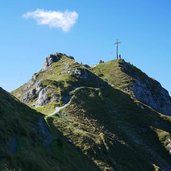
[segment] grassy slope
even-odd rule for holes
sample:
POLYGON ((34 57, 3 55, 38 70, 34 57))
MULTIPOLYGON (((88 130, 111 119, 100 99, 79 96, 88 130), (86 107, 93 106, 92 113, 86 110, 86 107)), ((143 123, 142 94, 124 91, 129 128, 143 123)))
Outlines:
POLYGON ((66 140, 59 132, 53 134, 49 131, 44 130, 40 125, 40 121, 45 124, 43 127, 46 127, 46 123, 43 120, 43 115, 31 109, 25 105, 21 103, 4 90, 0 88, 0 114, 1 118, 0 123, 0 170, 4 171, 8 170, 33 171, 41 170, 42 171, 63 171, 61 170, 70 171, 83 170, 87 171, 92 170, 98 170, 96 166, 86 157, 73 145, 66 140), (48 139, 51 139, 50 143, 48 145, 48 139))
POLYGON ((47 119, 51 125, 54 125, 56 129, 61 131, 67 137, 88 156, 92 158, 95 163, 103 170, 111 170, 113 169, 121 171, 143 170, 155 170, 155 168, 170 168, 169 163, 171 163, 171 159, 165 145, 170 136, 171 124, 171 118, 158 114, 142 104, 136 104, 125 94, 108 86, 108 89, 103 89, 83 88, 75 92, 71 105, 69 106, 59 113, 47 119), (142 105, 144 109, 143 110, 138 106, 142 105))
POLYGON ((100 64, 95 67, 91 69, 94 73, 106 81, 107 81, 112 84, 111 85, 116 87, 122 90, 127 90, 127 86, 128 88, 130 84, 131 85, 134 80, 133 78, 129 76, 121 70, 121 64, 125 61, 121 59, 118 60, 114 60, 104 63, 100 64))
POLYGON ((100 64, 90 70, 104 80, 106 80, 114 87, 121 90, 130 95, 131 95, 131 97, 140 101, 151 107, 157 111, 164 114, 169 115, 170 115, 171 107, 170 109, 171 102, 170 104, 171 98, 170 100, 169 94, 160 84, 159 82, 154 79, 151 78, 142 71, 136 67, 129 63, 124 61, 123 59, 117 59, 119 60, 114 60, 104 63, 100 64))
MULTIPOLYGON (((48 96, 51 97, 55 95, 58 97, 58 101, 53 101, 53 100, 47 104, 43 106, 37 107, 35 108, 36 110, 45 114, 49 114, 53 112, 56 106, 60 106, 64 105, 65 101, 64 97, 70 98, 68 97, 70 96, 69 92, 80 86, 86 86, 97 87, 99 83, 100 84, 104 84, 105 83, 94 74, 92 73, 86 68, 83 65, 79 64, 72 59, 68 58, 67 56, 63 55, 59 61, 52 64, 48 69, 44 71, 40 71, 40 72, 36 74, 36 79, 32 79, 27 83, 12 92, 13 95, 22 101, 23 95, 30 90, 35 88, 35 82, 39 82, 40 81, 43 87, 47 87, 48 89, 48 96), (89 78, 87 79, 77 77, 71 72, 69 72, 75 69, 76 68, 82 71, 82 75, 87 76, 85 75, 89 75, 89 78), (28 86, 29 82, 32 82, 32 85, 30 87, 28 86)), ((33 108, 32 104, 36 102, 37 98, 28 101, 26 104, 33 108)))
MULTIPOLYGON (((129 96, 124 93, 109 86, 102 80, 94 76, 92 80, 86 81, 79 79, 68 73, 68 70, 76 67, 82 68, 82 66, 74 61, 64 56, 57 63, 53 63, 51 67, 46 71, 42 71, 36 75, 36 80, 42 80, 43 85, 48 87, 49 96, 57 94, 62 98, 57 102, 52 102, 36 109, 46 114, 48 114, 53 112, 56 105, 63 105, 62 94, 69 94, 69 92, 80 86, 85 86, 75 92, 70 105, 62 111, 55 115, 50 117, 46 117, 47 122, 54 132, 59 133, 59 131, 66 137, 86 155, 90 158, 103 170, 111 170, 113 169, 121 171, 134 170, 153 170, 158 167, 167 168, 171 160, 166 147, 168 139, 170 138, 171 122, 171 118, 158 114, 143 104, 131 100, 129 96), (103 89, 95 89, 95 87, 101 88, 103 89)), ((118 61, 110 61, 104 64, 97 65, 92 71, 102 78, 123 91, 133 93, 127 89, 133 83, 134 78, 123 72, 120 65, 125 61, 120 60, 118 61)), ((20 99, 25 90, 26 84, 12 93, 20 99)), ((134 67, 132 67, 133 71, 135 68, 138 75, 143 78, 146 76, 134 67)), ((32 101, 28 104, 31 105, 32 101)))
MULTIPOLYGON (((50 97, 52 94, 56 94, 60 95, 63 93, 65 93, 65 91, 75 79, 69 74, 68 73, 66 68, 70 68, 71 69, 80 66, 80 65, 73 60, 63 55, 59 61, 52 64, 50 68, 44 71, 39 71, 41 72, 36 73, 35 80, 33 78, 29 81, 33 83, 33 85, 29 86, 28 85, 29 82, 20 87, 12 92, 12 94, 16 97, 21 100, 24 93, 34 88, 34 82, 36 81, 39 82, 40 80, 43 86, 44 87, 48 86, 49 91, 48 92, 50 97)), ((30 106, 37 100, 35 99, 31 100, 28 103, 30 106)), ((58 99, 60 100, 54 105, 62 105, 62 99, 58 99)), ((48 104, 47 107, 50 111, 52 108, 51 106, 54 104, 48 104)), ((41 110, 39 107, 39 111, 45 111, 43 110, 45 109, 41 110)))
POLYGON ((127 63, 122 59, 117 59, 119 60, 114 60, 104 63, 100 64, 90 70, 101 78, 107 81, 113 86, 131 95, 135 94, 133 93, 131 88, 134 82, 137 78, 141 79, 142 81, 145 79, 150 79, 150 81, 154 81, 147 76, 147 75, 137 68, 129 63, 127 63))

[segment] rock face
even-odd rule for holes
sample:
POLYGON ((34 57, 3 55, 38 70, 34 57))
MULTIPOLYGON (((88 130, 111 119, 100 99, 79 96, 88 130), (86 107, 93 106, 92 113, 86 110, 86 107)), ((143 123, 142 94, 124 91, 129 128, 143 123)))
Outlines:
POLYGON ((28 103, 35 101, 31 106, 37 107, 45 105, 51 101, 51 100, 56 101, 57 101, 58 96, 57 98, 55 94, 50 97, 48 95, 48 87, 43 85, 42 81, 35 81, 35 82, 32 86, 30 90, 26 90, 26 92, 23 96, 21 100, 23 102, 27 104, 28 103))
POLYGON ((93 74, 89 71, 88 70, 88 69, 84 67, 85 68, 76 68, 70 69, 69 68, 68 73, 76 77, 77 78, 83 79, 89 81, 87 80, 96 79, 94 74, 93 74))
POLYGON ((120 69, 134 79, 133 80, 131 87, 130 85, 130 88, 133 93, 133 96, 140 101, 144 103, 158 111, 164 114, 171 115, 171 98, 169 95, 168 91, 163 88, 159 82, 149 77, 144 73, 140 70, 132 65, 129 64, 129 63, 123 62, 120 69))
POLYGON ((168 93, 157 81, 151 80, 152 81, 147 80, 144 82, 143 82, 140 80, 136 80, 132 87, 135 97, 142 102, 150 106, 156 110, 162 113, 169 115, 171 115, 171 98, 168 93))
POLYGON ((42 71, 43 71, 50 67, 52 63, 57 62, 63 57, 61 56, 67 56, 67 58, 72 59, 70 60, 75 60, 73 56, 68 56, 66 54, 62 53, 57 53, 53 54, 50 54, 48 57, 47 56, 43 65, 42 71))
POLYGON ((60 54, 56 53, 57 54, 51 54, 50 56, 46 57, 45 62, 43 66, 43 70, 46 70, 52 63, 57 62, 60 58, 60 54))
POLYGON ((36 106, 42 106, 48 103, 50 99, 47 94, 48 88, 46 87, 44 88, 39 92, 36 106))

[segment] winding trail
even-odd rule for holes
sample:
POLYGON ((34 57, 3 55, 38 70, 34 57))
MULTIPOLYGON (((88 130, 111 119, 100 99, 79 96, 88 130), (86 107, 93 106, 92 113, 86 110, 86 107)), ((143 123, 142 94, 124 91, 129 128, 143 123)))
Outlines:
POLYGON ((56 107, 54 112, 48 115, 48 117, 51 116, 55 115, 57 113, 61 110, 65 108, 70 105, 72 100, 74 96, 74 94, 75 92, 85 88, 88 89, 95 89, 96 90, 100 88, 88 87, 81 86, 83 87, 78 87, 71 91, 73 95, 71 97, 68 103, 67 102, 64 106, 58 107, 59 106, 56 107))
POLYGON ((59 106, 56 107, 54 112, 48 115, 48 116, 52 116, 59 112, 61 110, 70 105, 71 99, 70 100, 67 104, 63 105, 65 106, 57 107, 59 106))

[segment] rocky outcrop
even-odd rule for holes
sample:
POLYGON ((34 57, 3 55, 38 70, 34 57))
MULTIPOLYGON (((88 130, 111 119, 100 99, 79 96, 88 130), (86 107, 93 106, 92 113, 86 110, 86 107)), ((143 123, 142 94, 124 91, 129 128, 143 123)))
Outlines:
POLYGON ((61 56, 66 56, 66 57, 71 59, 74 60, 75 60, 73 56, 67 56, 66 54, 62 53, 57 53, 53 54, 50 54, 48 57, 47 56, 43 65, 42 71, 46 70, 47 69, 51 66, 52 63, 57 62, 63 57, 61 56))
POLYGON ((74 68, 68 69, 68 73, 75 77, 79 79, 86 80, 84 81, 94 80, 98 79, 96 75, 95 75, 91 72, 85 67, 80 68, 82 67, 76 67, 78 68, 74 68))
POLYGON ((121 67, 121 70, 134 79, 130 87, 129 88, 133 94, 134 97, 140 101, 146 104, 154 109, 159 112, 167 115, 171 115, 171 98, 167 90, 163 88, 159 82, 147 76, 147 75, 137 68, 130 64, 125 62, 123 62, 120 67, 121 67))
POLYGON ((31 100, 35 99, 37 97, 37 93, 35 89, 32 89, 30 90, 24 94, 22 98, 22 102, 27 103, 31 100))
POLYGON ((146 104, 150 106, 156 110, 162 113, 169 115, 171 115, 171 98, 166 90, 156 81, 151 81, 147 80, 144 82, 143 82, 140 80, 136 80, 133 85, 133 91, 136 98, 146 104))
POLYGON ((57 62, 60 58, 61 55, 57 53, 55 54, 51 54, 50 56, 46 57, 43 67, 43 70, 46 70, 52 63, 57 62))
POLYGON ((47 94, 48 90, 48 88, 46 87, 42 89, 41 90, 38 95, 38 98, 36 102, 36 106, 42 106, 48 103, 50 99, 47 94))

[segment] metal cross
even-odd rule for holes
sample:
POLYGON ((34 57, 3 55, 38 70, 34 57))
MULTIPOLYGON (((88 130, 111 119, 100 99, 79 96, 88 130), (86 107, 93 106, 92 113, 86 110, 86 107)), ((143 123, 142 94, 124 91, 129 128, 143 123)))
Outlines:
POLYGON ((115 44, 116 46, 116 58, 119 59, 118 49, 119 45, 120 43, 122 43, 117 40, 115 44))

